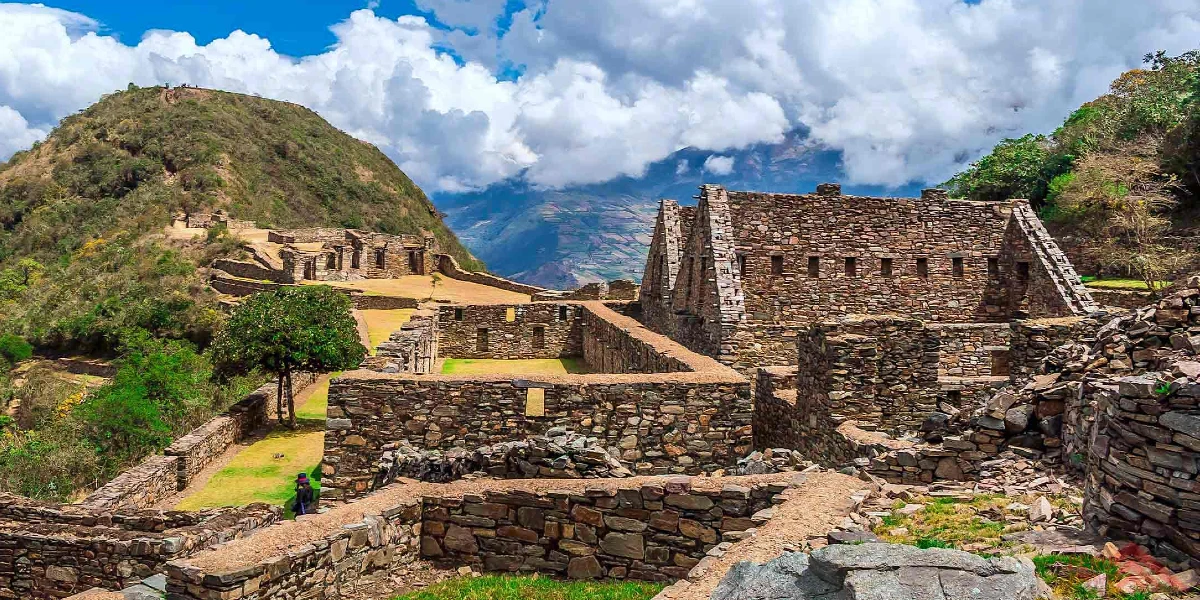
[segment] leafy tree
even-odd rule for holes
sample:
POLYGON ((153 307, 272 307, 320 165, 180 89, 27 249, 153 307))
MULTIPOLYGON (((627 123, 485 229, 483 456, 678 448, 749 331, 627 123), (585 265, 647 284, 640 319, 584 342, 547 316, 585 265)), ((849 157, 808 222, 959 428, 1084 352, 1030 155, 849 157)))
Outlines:
POLYGON ((21 337, 10 333, 0 334, 0 360, 6 361, 11 364, 15 364, 28 359, 32 356, 32 346, 21 337))
POLYGON ((327 372, 356 368, 363 360, 366 350, 360 342, 349 298, 327 286, 302 286, 298 287, 282 287, 272 292, 259 293, 244 300, 234 311, 226 325, 217 335, 212 347, 212 355, 217 375, 222 377, 260 369, 277 375, 277 407, 280 423, 283 418, 283 400, 286 396, 290 426, 295 426, 295 411, 291 376, 294 371, 327 372))
POLYGON ((997 201, 1018 198, 1041 200, 1046 194, 1047 172, 1051 164, 1050 141, 1046 136, 1029 134, 1017 139, 1007 139, 998 144, 993 151, 944 184, 952 195, 977 200, 997 201))

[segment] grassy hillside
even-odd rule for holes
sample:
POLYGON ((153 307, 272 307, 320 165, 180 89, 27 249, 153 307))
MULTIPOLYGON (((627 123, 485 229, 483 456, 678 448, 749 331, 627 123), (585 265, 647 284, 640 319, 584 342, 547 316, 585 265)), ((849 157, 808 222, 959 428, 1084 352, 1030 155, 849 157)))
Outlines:
POLYGON ((192 88, 129 88, 63 120, 46 141, 0 165, 0 312, 9 326, 39 345, 84 350, 107 350, 114 346, 117 329, 132 327, 148 330, 156 336, 183 337, 202 342, 213 327, 212 299, 194 269, 214 256, 235 251, 236 241, 215 237, 199 247, 175 247, 155 237, 175 212, 225 209, 235 218, 251 220, 264 227, 342 226, 394 233, 434 232, 442 247, 469 269, 480 266, 444 224, 423 192, 380 151, 337 130, 313 112, 297 105, 237 94, 192 88))
POLYGON ((442 247, 468 268, 480 267, 440 219, 424 193, 377 149, 337 130, 313 112, 292 104, 207 89, 130 88, 62 121, 46 141, 0 165, 0 408, 15 407, 14 418, 0 414, 0 490, 59 500, 80 496, 225 408, 266 379, 258 372, 231 380, 216 380, 205 346, 225 321, 201 268, 217 257, 241 254, 240 241, 218 227, 195 240, 183 240, 163 235, 174 213, 226 209, 234 218, 251 220, 264 227, 340 226, 394 233, 434 232, 442 247), (30 343, 41 351, 101 355, 115 359, 117 374, 110 382, 86 390, 60 384, 52 371, 10 369, 30 354, 30 343))
POLYGON ((1180 274, 1195 266, 1193 250, 1171 237, 1194 234, 1195 199, 1200 190, 1200 52, 1193 51, 1174 58, 1160 53, 1146 56, 1146 68, 1129 71, 1113 82, 1108 93, 1076 110, 1051 135, 1031 134, 1003 141, 989 154, 945 184, 954 195, 981 200, 1029 198, 1038 208, 1054 234, 1091 240, 1081 252, 1103 271, 1124 273, 1150 282, 1180 274))

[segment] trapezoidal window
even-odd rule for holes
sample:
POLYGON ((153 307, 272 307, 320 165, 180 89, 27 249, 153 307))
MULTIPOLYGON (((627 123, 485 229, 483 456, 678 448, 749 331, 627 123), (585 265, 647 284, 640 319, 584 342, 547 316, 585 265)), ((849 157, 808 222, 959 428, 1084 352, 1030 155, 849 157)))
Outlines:
POLYGON ((820 258, 816 256, 808 256, 807 275, 810 278, 819 278, 820 266, 820 258))
POLYGON ((462 321, 464 316, 464 308, 454 308, 454 321, 462 321))
POLYGON ((885 257, 886 258, 881 258, 880 265, 880 272, 883 277, 891 277, 893 273, 893 259, 885 257))
POLYGON ((476 352, 489 352, 489 330, 486 328, 477 328, 476 347, 476 352))
POLYGON ((569 308, 565 305, 560 305, 558 308, 558 320, 562 321, 566 321, 568 318, 568 314, 569 308))
POLYGON ((852 257, 845 257, 845 276, 849 278, 857 277, 857 263, 856 258, 852 257))
POLYGON ((928 258, 916 258, 916 273, 918 277, 923 278, 928 278, 928 258))
POLYGON ((773 276, 782 276, 784 273, 784 257, 781 255, 771 256, 771 272, 773 276))
POLYGON ((533 328, 533 334, 532 345, 534 349, 545 349, 545 327, 538 326, 533 328))
POLYGON ((375 262, 376 268, 382 269, 385 268, 386 262, 386 254, 385 250, 381 249, 377 249, 375 252, 375 262))
POLYGON ((525 412, 525 417, 545 417, 545 390, 542 388, 532 388, 527 388, 527 394, 525 412))
POLYGON ((952 257, 952 273, 953 277, 958 278, 963 278, 964 274, 964 259, 961 257, 952 257))
POLYGON ((505 318, 506 322, 514 322, 516 319, 516 312, 514 307, 509 307, 506 309, 505 318))
POLYGON ((1007 350, 992 350, 990 354, 991 362, 991 376, 1006 376, 1010 375, 1010 365, 1009 358, 1011 353, 1007 350))
POLYGON ((987 262, 988 275, 989 279, 999 279, 999 262, 998 258, 994 257, 988 257, 987 262))
POLYGON ((1024 282, 1029 280, 1030 272, 1030 262, 1016 262, 1017 280, 1024 282))
POLYGON ((747 257, 743 254, 737 254, 737 262, 738 266, 739 274, 744 277, 746 273, 747 257))

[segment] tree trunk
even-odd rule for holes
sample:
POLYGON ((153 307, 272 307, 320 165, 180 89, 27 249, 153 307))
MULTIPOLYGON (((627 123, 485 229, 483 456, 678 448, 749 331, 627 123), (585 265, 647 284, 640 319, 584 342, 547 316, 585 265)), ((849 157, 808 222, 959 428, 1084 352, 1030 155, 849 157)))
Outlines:
POLYGON ((281 425, 283 422, 283 412, 284 376, 282 372, 277 373, 277 393, 276 397, 277 421, 281 425))
POLYGON ((296 415, 294 399, 294 392, 292 386, 292 382, 290 366, 286 369, 288 409, 289 417, 289 427, 293 429, 296 427, 296 415))

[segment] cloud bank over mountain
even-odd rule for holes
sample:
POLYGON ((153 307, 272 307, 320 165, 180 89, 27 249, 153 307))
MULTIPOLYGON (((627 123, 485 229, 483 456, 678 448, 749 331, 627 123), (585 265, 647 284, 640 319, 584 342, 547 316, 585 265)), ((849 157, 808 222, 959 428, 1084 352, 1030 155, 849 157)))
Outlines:
POLYGON ((1200 41, 1200 0, 985 0, 975 5, 956 0, 530 0, 521 10, 505 13, 506 1, 418 0, 418 6, 437 17, 383 18, 366 8, 331 26, 338 42, 321 54, 293 58, 276 53, 268 40, 239 30, 203 46, 186 32, 150 31, 135 45, 98 33, 99 25, 87 16, 39 5, 0 4, 0 160, 46 135, 55 121, 128 84, 186 84, 257 94, 307 105, 350 134, 376 144, 427 190, 452 192, 480 188, 518 176, 534 186, 554 187, 601 182, 620 175, 639 176, 647 166, 686 146, 714 153, 705 166, 714 172, 735 168, 720 154, 758 143, 776 143, 795 128, 806 128, 812 142, 841 152, 848 183, 891 186, 942 180, 1009 133, 1053 129, 1072 108, 1103 92, 1109 81, 1155 49, 1178 54, 1200 41))

